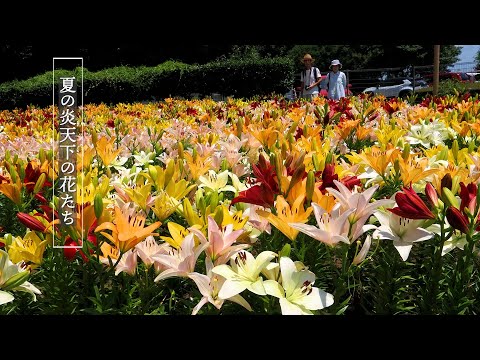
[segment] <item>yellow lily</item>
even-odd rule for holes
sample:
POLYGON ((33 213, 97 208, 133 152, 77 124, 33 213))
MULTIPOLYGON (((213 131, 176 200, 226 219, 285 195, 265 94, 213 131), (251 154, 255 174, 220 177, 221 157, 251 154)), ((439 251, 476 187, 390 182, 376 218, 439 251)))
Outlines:
POLYGON ((196 154, 196 157, 188 152, 184 152, 184 156, 188 167, 188 175, 192 180, 197 181, 199 177, 205 174, 211 167, 212 158, 208 157, 204 158, 196 154))
POLYGON ((170 233, 171 237, 164 236, 160 236, 160 238, 168 243, 177 249, 179 249, 186 236, 190 233, 190 231, 181 225, 170 221, 167 225, 168 229, 170 233))
POLYGON ((12 262, 17 263, 23 261, 29 265, 33 269, 37 267, 41 264, 43 257, 44 252, 48 242, 48 240, 41 240, 38 236, 35 231, 29 231, 24 238, 18 237, 15 238, 12 243, 9 247, 8 252, 10 258, 12 262))
POLYGON ((383 151, 379 148, 375 146, 369 149, 363 151, 357 156, 360 158, 378 174, 384 176, 387 168, 390 163, 395 159, 399 152, 399 150, 393 147, 393 145, 389 144, 388 149, 389 150, 383 151))
POLYGON ((268 219, 268 221, 292 241, 294 241, 298 235, 299 231, 291 227, 288 223, 306 223, 313 208, 310 207, 305 211, 303 207, 303 203, 305 199, 304 195, 298 197, 292 206, 280 195, 276 199, 275 207, 278 215, 262 210, 257 210, 257 214, 268 219))
POLYGON ((438 172, 438 169, 434 169, 424 170, 428 165, 428 158, 423 158, 413 157, 410 153, 406 160, 402 156, 398 156, 399 165, 400 169, 400 177, 405 187, 406 186, 410 186, 410 183, 415 184, 434 173, 438 172))

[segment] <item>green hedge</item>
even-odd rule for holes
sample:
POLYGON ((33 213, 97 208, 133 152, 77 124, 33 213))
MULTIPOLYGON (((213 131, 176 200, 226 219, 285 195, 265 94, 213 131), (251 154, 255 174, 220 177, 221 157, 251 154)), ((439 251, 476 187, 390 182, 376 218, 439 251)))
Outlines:
MULTIPOLYGON (((204 96, 214 93, 220 93, 237 97, 249 97, 274 93, 285 93, 287 88, 293 83, 295 68, 291 60, 287 58, 273 58, 257 60, 251 59, 216 61, 202 65, 190 65, 178 62, 169 61, 154 67, 118 67, 106 69, 96 72, 89 72, 87 68, 83 69, 84 103, 107 103, 132 102, 156 99, 161 99, 171 96, 179 96, 188 97, 193 93, 198 93, 204 96)), ((0 84, 0 109, 9 109, 31 105, 46 106, 52 103, 52 94, 53 72, 49 72, 21 81, 16 81, 0 84)), ((72 75, 70 71, 60 70, 55 72, 56 77, 72 75)), ((78 67, 73 73, 79 78, 82 70, 78 67)))

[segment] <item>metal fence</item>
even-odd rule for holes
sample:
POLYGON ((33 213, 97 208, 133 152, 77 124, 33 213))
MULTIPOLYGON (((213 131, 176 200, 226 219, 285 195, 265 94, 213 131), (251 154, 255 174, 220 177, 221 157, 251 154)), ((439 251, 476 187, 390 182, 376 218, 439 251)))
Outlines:
MULTIPOLYGON (((410 66, 401 67, 391 67, 368 69, 348 70, 350 69, 341 70, 346 74, 348 87, 353 95, 363 92, 375 92, 375 89, 382 88, 394 87, 405 84, 405 79, 409 81, 413 91, 419 88, 430 85, 433 81, 433 65, 419 66, 410 66)), ((476 69, 476 62, 467 62, 465 63, 460 63, 450 66, 440 64, 440 73, 439 75, 440 81, 448 79, 456 79, 467 82, 468 81, 472 82, 477 80, 480 70, 476 69)))

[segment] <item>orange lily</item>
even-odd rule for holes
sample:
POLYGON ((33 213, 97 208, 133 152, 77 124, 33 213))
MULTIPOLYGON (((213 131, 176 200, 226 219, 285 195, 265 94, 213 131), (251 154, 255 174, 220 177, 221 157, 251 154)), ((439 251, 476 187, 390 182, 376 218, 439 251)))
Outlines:
POLYGON ((116 158, 121 151, 121 149, 115 150, 113 148, 113 144, 115 140, 116 139, 112 137, 109 141, 106 137, 101 137, 96 144, 95 148, 99 157, 100 157, 104 165, 107 166, 116 158))
POLYGON ((117 246, 118 246, 121 252, 125 252, 132 248, 147 237, 151 235, 158 236, 158 233, 151 233, 162 224, 158 221, 144 228, 146 218, 139 214, 132 215, 128 213, 124 213, 118 206, 115 206, 115 217, 113 222, 104 222, 95 229, 95 232, 100 231, 105 237, 110 240, 117 246), (111 230, 112 234, 101 231, 102 230, 111 230))

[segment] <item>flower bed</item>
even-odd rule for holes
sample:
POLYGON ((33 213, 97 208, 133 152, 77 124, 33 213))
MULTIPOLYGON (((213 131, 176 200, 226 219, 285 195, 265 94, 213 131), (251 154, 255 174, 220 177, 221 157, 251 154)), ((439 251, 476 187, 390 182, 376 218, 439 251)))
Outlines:
POLYGON ((479 312, 478 252, 480 159, 478 150, 480 129, 480 101, 476 98, 443 97, 413 105, 401 100, 359 96, 335 102, 321 98, 288 102, 280 98, 253 101, 233 100, 218 103, 211 100, 185 101, 170 99, 152 104, 85 105, 76 166, 77 182, 75 226, 60 226, 54 209, 60 201, 52 192, 58 184, 58 162, 52 148, 52 138, 59 138, 52 122, 52 108, 0 111, 0 314, 235 314, 239 313, 290 314, 474 314, 479 312))

